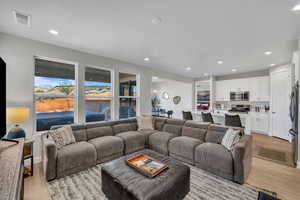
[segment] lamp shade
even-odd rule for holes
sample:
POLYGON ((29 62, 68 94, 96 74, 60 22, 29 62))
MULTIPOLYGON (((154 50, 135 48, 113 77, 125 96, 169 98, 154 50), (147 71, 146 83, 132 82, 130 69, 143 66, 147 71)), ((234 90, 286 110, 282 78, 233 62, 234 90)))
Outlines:
POLYGON ((6 117, 7 123, 24 123, 28 121, 29 115, 29 108, 21 107, 10 107, 6 109, 6 117))

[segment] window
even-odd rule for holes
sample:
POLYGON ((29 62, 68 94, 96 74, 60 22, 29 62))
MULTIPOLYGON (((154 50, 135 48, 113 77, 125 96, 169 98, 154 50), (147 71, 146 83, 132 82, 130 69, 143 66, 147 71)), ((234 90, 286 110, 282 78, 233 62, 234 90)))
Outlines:
POLYGON ((111 104, 113 96, 112 92, 111 71, 95 68, 90 67, 86 67, 85 72, 85 114, 86 122, 100 121, 104 121, 111 120, 111 104))
POLYGON ((35 68, 34 89, 35 101, 36 123, 36 130, 39 131, 49 130, 51 126, 56 125, 62 125, 74 123, 74 109, 76 89, 75 86, 75 65, 63 63, 35 58, 35 68))
POLYGON ((123 73, 119 73, 119 91, 120 89, 119 98, 119 119, 131 118, 136 116, 136 102, 137 92, 136 75, 134 74, 123 73))

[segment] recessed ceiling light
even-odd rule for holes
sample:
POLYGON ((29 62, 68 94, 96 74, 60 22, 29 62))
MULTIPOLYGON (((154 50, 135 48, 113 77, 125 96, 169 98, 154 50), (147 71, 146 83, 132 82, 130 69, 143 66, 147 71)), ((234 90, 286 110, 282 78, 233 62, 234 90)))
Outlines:
POLYGON ((153 90, 153 93, 157 93, 157 90, 153 90))
POLYGON ((219 61, 216 63, 220 64, 223 64, 223 61, 219 61))
POLYGON ((296 5, 292 8, 292 11, 299 11, 300 9, 300 4, 296 5))
POLYGON ((144 61, 149 61, 150 60, 147 56, 146 58, 145 56, 144 61))
POLYGON ((271 51, 267 51, 263 54, 267 55, 271 55, 273 53, 271 51))
POLYGON ((155 24, 156 25, 161 23, 162 21, 162 19, 160 17, 156 17, 151 20, 152 24, 155 24))
POLYGON ((57 31, 53 29, 52 29, 48 31, 50 32, 49 33, 53 34, 54 35, 58 35, 58 31, 57 31))
POLYGON ((207 73, 202 74, 205 76, 206 76, 210 75, 207 73))
POLYGON ((186 70, 189 71, 191 70, 191 67, 186 67, 186 70))
POLYGON ((230 71, 235 72, 237 71, 237 69, 233 69, 230 71))
POLYGON ((155 80, 157 80, 159 78, 155 76, 151 77, 155 80))
POLYGON ((277 64, 271 64, 270 66, 272 67, 276 65, 277 64))

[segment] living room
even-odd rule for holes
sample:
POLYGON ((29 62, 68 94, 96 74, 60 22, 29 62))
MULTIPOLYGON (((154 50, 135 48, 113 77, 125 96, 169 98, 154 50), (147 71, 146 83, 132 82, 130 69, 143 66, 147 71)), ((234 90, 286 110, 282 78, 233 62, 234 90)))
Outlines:
POLYGON ((88 2, 56 1, 45 2, 0 0, 0 56, 3 63, 2 71, 3 107, 3 138, 0 142, 0 160, 7 159, 0 165, 9 169, 7 175, 1 175, 0 199, 77 199, 297 199, 300 194, 300 150, 298 140, 298 98, 300 31, 300 2, 296 0, 282 1, 257 1, 247 2, 232 0, 225 2, 185 1, 148 2, 144 1, 121 2, 92 1, 88 2), (149 178, 123 160, 132 161, 137 154, 158 161, 166 168, 149 178), (229 116, 238 116, 238 119, 225 119, 229 116))

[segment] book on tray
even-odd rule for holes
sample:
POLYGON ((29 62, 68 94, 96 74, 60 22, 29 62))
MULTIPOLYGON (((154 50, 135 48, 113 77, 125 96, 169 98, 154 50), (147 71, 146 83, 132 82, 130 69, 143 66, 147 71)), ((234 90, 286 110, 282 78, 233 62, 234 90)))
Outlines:
POLYGON ((168 165, 164 164, 157 160, 147 155, 143 154, 139 154, 137 155, 132 157, 126 160, 126 163, 144 175, 151 178, 154 177, 163 171, 168 168, 168 165))

